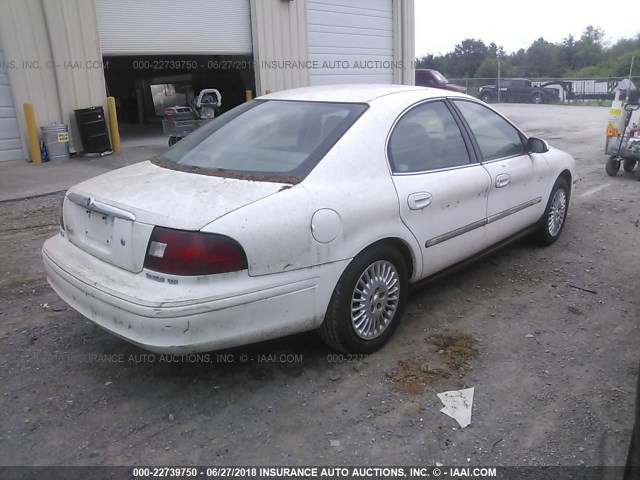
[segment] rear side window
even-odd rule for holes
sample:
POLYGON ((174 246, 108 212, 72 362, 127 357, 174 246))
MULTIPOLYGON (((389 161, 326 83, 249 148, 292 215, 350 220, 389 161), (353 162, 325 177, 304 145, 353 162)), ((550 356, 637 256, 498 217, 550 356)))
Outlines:
POLYGON ((521 155, 525 153, 525 147, 520 134, 514 126, 492 110, 480 104, 474 102, 454 100, 454 102, 461 112, 468 124, 477 142, 484 160, 488 161, 511 156, 521 155))
POLYGON ((419 105, 408 111, 397 123, 390 137, 388 152, 391 168, 394 173, 403 173, 422 172, 465 165, 471 162, 465 142, 458 126, 452 114, 443 101, 434 101, 419 105))
POLYGON ((184 166, 261 175, 306 176, 335 143, 367 108, 365 104, 333 103, 271 100, 248 102, 217 118, 179 142, 163 155, 163 159, 184 166))

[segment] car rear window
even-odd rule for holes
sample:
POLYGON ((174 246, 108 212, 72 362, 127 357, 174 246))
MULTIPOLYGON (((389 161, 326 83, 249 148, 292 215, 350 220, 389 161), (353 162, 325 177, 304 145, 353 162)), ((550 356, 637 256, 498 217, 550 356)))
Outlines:
POLYGON ((180 166, 214 170, 219 175, 238 173, 261 176, 305 177, 366 109, 366 104, 268 100, 255 100, 246 103, 216 118, 179 142, 175 146, 164 153, 161 159, 180 166))

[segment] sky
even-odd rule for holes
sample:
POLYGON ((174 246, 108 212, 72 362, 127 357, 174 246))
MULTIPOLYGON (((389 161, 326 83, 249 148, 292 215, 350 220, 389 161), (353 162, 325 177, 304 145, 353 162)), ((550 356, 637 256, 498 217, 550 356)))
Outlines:
POLYGON ((612 43, 621 38, 633 38, 640 32, 640 9, 637 2, 632 2, 634 14, 629 14, 628 7, 607 8, 614 3, 591 3, 586 1, 562 0, 553 2, 493 0, 455 0, 451 2, 428 0, 415 0, 416 34, 416 57, 421 57, 428 54, 443 55, 454 49, 455 45, 467 38, 481 39, 487 45, 492 42, 503 46, 506 52, 510 53, 522 48, 528 48, 532 42, 541 37, 550 42, 556 43, 571 34, 576 38, 580 37, 586 26, 591 25, 604 29, 606 39, 612 43))

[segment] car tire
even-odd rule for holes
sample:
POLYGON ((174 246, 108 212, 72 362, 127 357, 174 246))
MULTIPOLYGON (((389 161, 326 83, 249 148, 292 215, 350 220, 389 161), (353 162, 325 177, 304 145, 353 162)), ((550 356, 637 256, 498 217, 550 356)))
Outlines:
POLYGON ((532 95, 531 99, 533 104, 540 104, 544 103, 544 99, 543 95, 539 93, 536 93, 532 95))
POLYGON ((168 141, 168 146, 171 147, 176 143, 178 142, 178 138, 175 136, 171 136, 168 141))
POLYGON ((323 322, 319 330, 321 338, 332 348, 343 353, 357 353, 361 354, 374 352, 383 346, 393 334, 399 323, 403 313, 408 292, 408 280, 407 269, 403 256, 396 250, 384 244, 379 244, 366 249, 354 258, 344 271, 335 287, 323 322))
POLYGON ((545 246, 550 245, 556 242, 560 235, 564 226, 568 210, 570 194, 568 183, 563 177, 559 177, 556 181, 552 190, 543 215, 539 223, 536 236, 538 243, 545 246))
POLYGON ((611 155, 607 160, 605 165, 605 169, 606 173, 610 176, 616 176, 620 168, 620 163, 621 163, 618 157, 611 155))
POLYGON ((640 165, 638 165, 635 172, 635 176, 638 181, 640 181, 640 165))
POLYGON ((636 161, 632 159, 624 159, 622 163, 622 164, 624 171, 629 173, 632 172, 636 164, 636 161))
POLYGON ((490 93, 486 92, 480 95, 480 100, 481 100, 486 103, 488 103, 491 101, 492 97, 492 96, 490 93))

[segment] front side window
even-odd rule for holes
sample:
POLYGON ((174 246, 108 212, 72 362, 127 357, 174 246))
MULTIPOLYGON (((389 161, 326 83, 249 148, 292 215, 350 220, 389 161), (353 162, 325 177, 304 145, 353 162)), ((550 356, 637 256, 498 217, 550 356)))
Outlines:
POLYGON ((510 156, 521 155, 525 153, 525 148, 520 134, 514 126, 492 110, 478 103, 467 101, 455 100, 454 102, 461 112, 468 124, 477 142, 484 160, 489 161, 510 156))
POLYGON ((231 172, 264 175, 305 177, 337 141, 368 107, 363 104, 292 101, 254 101, 246 103, 222 115, 179 142, 162 155, 162 159, 182 167, 196 167, 213 170, 218 173, 231 172))
POLYGON ((391 168, 394 173, 401 173, 422 172, 465 165, 471 162, 464 139, 452 114, 444 101, 433 101, 416 106, 405 114, 397 123, 390 137, 388 152, 391 168))

